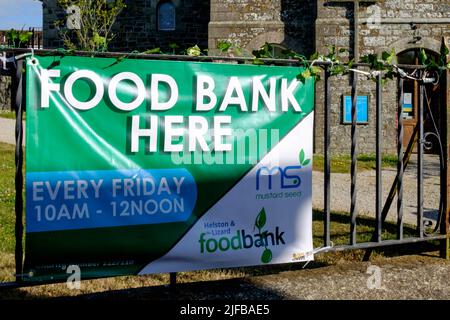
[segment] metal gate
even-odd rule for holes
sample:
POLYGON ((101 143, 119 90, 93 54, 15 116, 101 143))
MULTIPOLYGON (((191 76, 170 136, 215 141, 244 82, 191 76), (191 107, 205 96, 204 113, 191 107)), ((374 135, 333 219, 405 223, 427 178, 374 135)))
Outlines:
MULTIPOLYGON (((357 103, 358 79, 357 75, 352 77, 351 142, 351 184, 350 207, 350 244, 331 247, 330 232, 330 223, 331 212, 330 195, 331 189, 330 184, 331 172, 330 137, 331 97, 330 72, 325 64, 325 92, 324 131, 324 156, 325 160, 324 169, 324 243, 327 251, 338 251, 352 249, 368 249, 364 259, 368 259, 372 248, 434 240, 442 240, 441 256, 448 259, 448 251, 449 209, 448 205, 449 197, 448 191, 449 177, 448 167, 449 163, 449 137, 447 127, 449 116, 448 97, 442 96, 443 106, 440 111, 440 130, 438 127, 430 109, 425 107, 427 87, 432 86, 435 80, 428 78, 423 66, 411 65, 398 65, 399 70, 403 70, 403 75, 397 74, 398 93, 397 116, 397 172, 395 180, 392 186, 382 186, 382 151, 381 153, 383 120, 382 105, 383 101, 382 82, 382 74, 377 74, 375 87, 376 95, 375 109, 376 127, 376 162, 375 229, 370 242, 358 243, 356 229, 357 209, 356 205, 358 180, 357 167, 357 129, 356 107, 357 103), (438 214, 436 224, 430 233, 425 229, 424 210, 424 150, 429 149, 435 144, 437 148, 439 157, 440 173, 440 196, 438 214), (417 220, 415 236, 404 238, 404 215, 403 186, 404 174, 414 149, 417 149, 417 220), (404 83, 410 71, 416 71, 419 88, 418 120, 409 143, 404 146, 404 124, 403 115, 404 93, 404 83), (392 205, 396 205, 397 212, 396 233, 396 240, 382 240, 383 224, 392 205), (424 123, 427 118, 434 122, 433 130, 425 132, 424 123), (383 204, 382 187, 390 187, 389 195, 383 204)), ((354 68, 363 69, 369 66, 362 64, 357 64, 354 68)), ((444 78, 440 85, 446 87, 446 82, 444 78)))
MULTIPOLYGON (((397 124, 397 168, 396 177, 386 201, 382 202, 382 192, 383 188, 382 181, 382 142, 383 114, 382 110, 383 96, 383 74, 377 74, 374 90, 376 94, 375 104, 376 170, 375 214, 374 218, 375 229, 370 242, 357 242, 357 212, 358 183, 357 160, 358 138, 357 112, 358 76, 352 76, 351 138, 351 175, 349 234, 349 244, 332 246, 331 237, 331 154, 330 150, 331 136, 331 81, 332 76, 330 71, 331 63, 322 61, 314 64, 324 69, 324 149, 323 224, 324 232, 322 252, 339 251, 354 249, 367 249, 365 259, 368 259, 373 248, 409 244, 434 240, 442 241, 441 256, 449 259, 449 200, 449 185, 450 179, 449 168, 450 134, 447 127, 450 119, 450 94, 447 89, 442 90, 446 94, 441 97, 443 102, 440 112, 440 130, 434 120, 434 131, 425 131, 424 122, 427 117, 432 117, 425 103, 426 89, 434 81, 428 77, 423 66, 411 65, 398 65, 399 70, 404 71, 396 74, 398 87, 397 124), (434 229, 428 232, 424 223, 424 150, 429 148, 432 137, 438 148, 440 172, 440 197, 438 215, 434 229), (404 204, 403 200, 404 184, 404 173, 415 147, 417 151, 417 220, 415 236, 404 238, 404 204), (408 145, 404 145, 403 105, 404 101, 404 82, 408 72, 415 70, 419 88, 418 121, 408 145), (397 205, 396 239, 386 240, 382 238, 383 224, 392 205, 397 205)), ((16 200, 15 204, 16 216, 15 232, 16 238, 16 250, 15 255, 17 280, 13 283, 2 284, 1 287, 12 287, 29 286, 35 284, 31 282, 23 283, 20 279, 23 256, 22 240, 23 236, 23 201, 22 197, 23 187, 23 177, 22 173, 23 159, 22 141, 23 137, 22 117, 25 106, 23 67, 23 58, 29 54, 49 55, 63 54, 57 50, 36 50, 32 52, 26 49, 15 49, 7 51, 9 59, 3 54, 3 69, 8 61, 9 73, 13 78, 12 94, 14 108, 16 112, 16 200)), ((173 56, 161 55, 131 54, 127 58, 144 59, 170 59, 200 61, 233 61, 237 63, 248 63, 250 59, 246 58, 173 56)), ((297 65, 299 61, 287 59, 262 59, 266 64, 285 65, 297 65)), ((94 53, 100 57, 123 57, 124 53, 94 53)), ((355 64, 352 69, 364 71, 370 67, 366 64, 355 64)), ((441 86, 450 83, 450 78, 448 74, 441 81, 441 86)), ((72 52, 71 54, 83 56, 92 56, 89 52, 72 52)), ((173 273, 170 281, 176 281, 173 273)))

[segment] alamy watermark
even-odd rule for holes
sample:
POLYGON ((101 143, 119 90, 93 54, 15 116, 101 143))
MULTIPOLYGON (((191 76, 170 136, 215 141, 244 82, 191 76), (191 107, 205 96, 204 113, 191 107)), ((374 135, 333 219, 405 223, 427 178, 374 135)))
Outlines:
POLYGON ((381 15, 381 10, 380 6, 376 5, 372 5, 367 7, 367 16, 368 14, 367 22, 367 26, 370 30, 375 29, 380 29, 381 27, 381 20, 382 22, 381 15))
MULTIPOLYGON (((233 129, 233 135, 225 138, 232 141, 226 141, 232 149, 228 151, 214 152, 214 131, 209 129, 207 134, 203 135, 200 139, 202 139, 201 143, 196 143, 197 147, 195 151, 189 150, 188 144, 185 144, 183 152, 172 152, 171 157, 172 163, 176 165, 189 165, 193 164, 200 165, 213 165, 217 164, 230 165, 243 165, 247 164, 254 165, 258 163, 262 157, 266 155, 271 149, 279 143, 280 139, 280 134, 279 129, 260 129, 251 128, 247 129, 233 129), (204 151, 200 150, 199 145, 203 145, 211 151, 204 151)), ((270 166, 278 166, 280 162, 279 154, 278 153, 270 157, 270 166)))
POLYGON ((366 274, 369 274, 369 278, 368 276, 366 283, 368 289, 371 290, 377 290, 382 289, 382 269, 379 267, 375 265, 370 265, 367 269, 366 274))
POLYGON ((67 268, 66 273, 69 274, 69 275, 66 282, 67 287, 71 290, 80 290, 81 288, 81 268, 77 265, 69 265, 67 268))
POLYGON ((73 30, 80 30, 81 28, 81 9, 76 5, 71 5, 73 6, 69 6, 66 10, 67 16, 67 20, 66 25, 68 29, 73 30))

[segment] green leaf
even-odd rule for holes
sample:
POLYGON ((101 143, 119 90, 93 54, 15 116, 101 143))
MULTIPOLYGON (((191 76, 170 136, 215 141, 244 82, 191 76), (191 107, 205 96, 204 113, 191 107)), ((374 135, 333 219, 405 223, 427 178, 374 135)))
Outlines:
POLYGON ((298 74, 296 78, 298 78, 296 79, 304 84, 305 84, 306 80, 302 74, 298 74))
POLYGON ((263 60, 259 58, 254 58, 256 59, 253 59, 252 63, 255 65, 264 65, 264 61, 263 60))
POLYGON ((317 60, 319 56, 319 54, 320 53, 316 52, 310 56, 310 60, 317 60))
POLYGON ((307 166, 310 162, 311 160, 310 159, 306 159, 302 164, 302 166, 307 166))
POLYGON ((424 65, 427 65, 428 63, 428 57, 424 49, 421 49, 420 51, 419 60, 420 58, 420 63, 424 65))
POLYGON ((32 32, 21 32, 19 35, 19 41, 23 43, 24 43, 28 42, 31 38, 32 36, 32 32))
POLYGON ((351 59, 348 63, 347 65, 349 69, 353 68, 353 65, 355 61, 354 59, 351 59))
POLYGON ((390 57, 390 53, 386 51, 383 51, 382 54, 382 60, 387 61, 390 57))
POLYGON ((309 68, 308 68, 304 70, 301 74, 304 79, 309 79, 311 76, 311 72, 309 68))
POLYGON ((331 75, 343 75, 345 72, 345 67, 341 65, 334 65, 331 69, 330 71, 331 75))
POLYGON ((259 50, 253 50, 252 53, 256 58, 271 58, 272 56, 272 52, 273 48, 271 45, 266 42, 259 50))
POLYGON ((330 45, 328 46, 329 52, 328 57, 330 58, 334 58, 336 53, 336 46, 332 45, 330 45))
POLYGON ((255 225, 256 228, 261 229, 265 226, 266 222, 266 213, 264 208, 263 207, 256 218, 255 225))
POLYGON ((197 46, 199 45, 196 45, 187 49, 187 55, 190 56, 200 56, 201 54, 201 49, 197 46))
POLYGON ((98 45, 99 46, 104 45, 106 42, 106 38, 102 36, 101 37, 98 33, 94 32, 93 36, 93 40, 94 44, 98 45))
POLYGON ((439 66, 434 57, 430 57, 429 62, 429 66, 430 68, 434 68, 439 69, 439 66))
POLYGON ((158 47, 156 48, 150 49, 143 52, 145 54, 159 54, 161 53, 161 49, 158 47))
POLYGON ((300 151, 299 157, 300 163, 300 164, 304 164, 303 163, 305 160, 305 153, 303 149, 300 151))
POLYGON ((319 73, 323 70, 321 68, 316 66, 313 66, 309 69, 313 72, 310 72, 315 75, 317 74, 321 74, 319 73))
POLYGON ((390 70, 392 71, 389 71, 385 74, 384 79, 388 79, 393 80, 394 78, 394 71, 390 70))
POLYGON ((394 50, 393 48, 390 52, 384 51, 382 54, 382 60, 387 63, 390 64, 391 64, 396 56, 395 48, 394 50))
POLYGON ((176 54, 177 49, 179 49, 179 45, 176 43, 170 43, 169 46, 169 48, 173 49, 172 50, 172 54, 176 54))
POLYGON ((390 59, 388 61, 389 65, 390 64, 393 62, 397 55, 396 52, 395 48, 392 48, 391 53, 390 59))
POLYGON ((272 261, 272 251, 269 249, 265 249, 261 257, 261 262, 266 264, 272 261))
POLYGON ((219 41, 217 45, 217 49, 218 49, 222 52, 226 52, 230 49, 231 45, 232 44, 227 41, 219 41))
POLYGON ((297 55, 297 53, 290 49, 286 49, 281 51, 281 56, 287 59, 292 59, 296 57, 297 55))

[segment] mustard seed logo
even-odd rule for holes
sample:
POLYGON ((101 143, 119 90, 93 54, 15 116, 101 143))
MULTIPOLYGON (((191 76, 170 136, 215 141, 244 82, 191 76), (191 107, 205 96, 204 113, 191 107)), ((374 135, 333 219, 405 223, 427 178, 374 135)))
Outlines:
POLYGON ((260 259, 262 263, 266 264, 271 262, 273 258, 272 250, 269 247, 277 246, 286 244, 284 237, 285 232, 280 230, 278 226, 271 232, 264 230, 267 222, 267 217, 265 209, 263 207, 256 217, 253 230, 253 234, 248 233, 245 229, 237 230, 232 237, 228 236, 217 238, 211 237, 207 239, 208 233, 201 233, 199 240, 201 254, 218 252, 218 250, 224 252, 230 250, 236 250, 249 249, 254 247, 259 248, 264 248, 260 259), (254 232, 256 228, 258 232, 254 232))

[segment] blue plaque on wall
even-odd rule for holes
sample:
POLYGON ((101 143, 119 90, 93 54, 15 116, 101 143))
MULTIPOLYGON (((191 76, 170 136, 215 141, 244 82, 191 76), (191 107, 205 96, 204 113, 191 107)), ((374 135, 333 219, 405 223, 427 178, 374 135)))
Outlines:
MULTIPOLYGON (((357 123, 360 124, 368 124, 368 118, 369 114, 368 113, 369 99, 367 95, 363 96, 357 96, 357 109, 356 107, 357 123)), ((352 124, 352 116, 351 112, 352 108, 352 96, 344 95, 343 98, 343 113, 342 111, 343 118, 342 122, 345 124, 352 124)))

